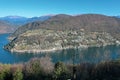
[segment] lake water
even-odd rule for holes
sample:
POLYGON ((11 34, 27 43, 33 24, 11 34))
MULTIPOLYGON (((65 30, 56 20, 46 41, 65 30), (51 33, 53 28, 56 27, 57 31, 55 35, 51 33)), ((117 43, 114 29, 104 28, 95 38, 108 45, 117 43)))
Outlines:
POLYGON ((12 64, 17 63, 26 62, 30 60, 31 58, 40 57, 38 58, 48 56, 52 59, 53 62, 63 61, 61 62, 69 63, 73 63, 73 61, 76 63, 82 63, 87 62, 94 63, 98 63, 103 61, 114 60, 120 59, 120 46, 115 46, 115 45, 103 47, 94 47, 86 49, 72 49, 59 51, 46 53, 34 54, 30 53, 32 54, 27 54, 27 53, 25 54, 11 53, 7 51, 6 52, 3 48, 4 45, 8 43, 7 36, 8 38, 9 34, 0 34, 0 63, 8 63, 12 64))

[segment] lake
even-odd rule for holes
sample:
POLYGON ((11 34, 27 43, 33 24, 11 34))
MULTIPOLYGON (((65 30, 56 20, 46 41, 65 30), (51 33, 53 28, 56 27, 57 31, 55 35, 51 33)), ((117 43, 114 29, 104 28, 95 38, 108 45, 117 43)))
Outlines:
POLYGON ((15 53, 11 53, 7 51, 6 52, 3 48, 3 46, 9 42, 7 39, 7 37, 10 35, 8 34, 0 34, 0 63, 7 63, 11 64, 18 63, 26 62, 30 60, 32 58, 39 57, 37 58, 48 56, 51 58, 54 63, 60 61, 64 62, 70 64, 68 63, 73 63, 73 60, 76 64, 81 63, 87 62, 92 63, 98 63, 103 61, 116 60, 120 59, 120 46, 113 45, 104 47, 93 47, 86 49, 72 49, 64 50, 53 52, 49 52, 37 54, 31 54, 33 53, 29 54, 31 53, 27 54, 28 53, 23 54, 15 53))

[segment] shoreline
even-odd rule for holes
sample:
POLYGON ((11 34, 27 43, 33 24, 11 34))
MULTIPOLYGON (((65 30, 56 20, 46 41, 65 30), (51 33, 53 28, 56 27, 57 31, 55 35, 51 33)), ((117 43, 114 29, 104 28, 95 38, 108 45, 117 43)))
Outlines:
POLYGON ((38 54, 39 53, 52 52, 65 50, 70 49, 85 49, 93 47, 101 47, 112 46, 116 45, 114 46, 120 46, 120 45, 114 44, 108 44, 110 45, 105 45, 97 46, 99 45, 93 46, 88 46, 84 45, 76 47, 70 46, 69 47, 57 48, 48 49, 40 50, 32 49, 34 50, 21 50, 11 49, 10 52, 13 53, 22 53, 20 54, 25 53, 37 53, 38 54))
POLYGON ((86 49, 89 47, 85 46, 75 47, 69 46, 71 47, 58 48, 49 49, 39 50, 34 50, 36 49, 30 50, 21 50, 11 49, 10 52, 15 53, 38 53, 51 52, 60 51, 70 49, 78 49, 76 48, 80 49, 78 48, 86 49))

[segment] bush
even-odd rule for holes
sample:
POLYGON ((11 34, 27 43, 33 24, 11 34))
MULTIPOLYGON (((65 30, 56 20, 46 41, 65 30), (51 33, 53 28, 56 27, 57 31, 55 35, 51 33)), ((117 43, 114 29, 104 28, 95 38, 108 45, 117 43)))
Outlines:
POLYGON ((0 65, 0 80, 5 80, 9 77, 10 73, 10 65, 4 64, 5 65, 1 64, 0 65))
POLYGON ((21 69, 17 69, 14 73, 13 76, 13 80, 23 80, 23 74, 21 69))
POLYGON ((114 61, 104 62, 97 64, 83 63, 83 64, 72 66, 74 65, 65 65, 65 64, 61 62, 57 62, 55 65, 52 63, 50 58, 48 57, 43 57, 39 59, 37 58, 35 58, 29 61, 28 63, 24 64, 18 64, 10 65, 0 64, 0 80, 64 80, 73 79, 73 74, 71 74, 75 72, 73 72, 74 66, 76 69, 76 73, 75 71, 76 76, 76 80, 120 80, 120 61, 114 61))
POLYGON ((31 60, 25 65, 25 71, 24 72, 26 77, 25 80, 27 78, 29 80, 42 80, 40 79, 41 77, 41 72, 42 70, 41 69, 40 60, 36 58, 35 58, 31 60))
POLYGON ((60 62, 58 62, 56 63, 54 69, 55 67, 53 77, 55 80, 67 80, 70 75, 68 72, 67 68, 64 63, 60 62))
POLYGON ((25 79, 32 80, 50 80, 52 77, 52 73, 54 68, 54 64, 51 62, 51 58, 50 58, 46 56, 47 57, 43 57, 39 59, 40 58, 35 58, 30 60, 29 62, 25 64, 24 72, 25 76, 25 79))

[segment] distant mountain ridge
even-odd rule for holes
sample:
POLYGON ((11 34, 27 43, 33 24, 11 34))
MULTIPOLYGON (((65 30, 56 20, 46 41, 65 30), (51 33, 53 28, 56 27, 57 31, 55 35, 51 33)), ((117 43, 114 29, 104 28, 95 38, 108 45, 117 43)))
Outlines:
POLYGON ((30 18, 19 16, 7 16, 5 17, 0 17, 0 20, 6 21, 16 26, 20 26, 30 22, 36 21, 40 20, 38 21, 43 21, 48 19, 52 16, 48 16, 34 17, 30 18))
POLYGON ((61 14, 54 16, 47 20, 42 22, 41 21, 37 21, 30 23, 27 24, 22 26, 23 27, 18 28, 12 36, 17 36, 22 33, 27 31, 28 30, 43 29, 58 30, 77 30, 84 29, 85 31, 92 32, 90 31, 95 32, 107 32, 112 34, 113 35, 117 33, 120 33, 120 18, 119 18, 108 16, 97 14, 86 14, 74 16, 64 14, 61 14))
POLYGON ((52 15, 45 15, 47 16, 35 17, 29 18, 18 16, 12 16, 0 17, 0 33, 12 33, 19 27, 28 23, 30 23, 36 21, 43 21, 48 19, 52 17, 52 15))
POLYGON ((97 47, 111 45, 120 45, 120 18, 119 18, 108 16, 97 14, 86 14, 74 16, 64 14, 60 14, 52 17, 51 18, 41 22, 42 21, 37 21, 29 23, 20 27, 10 36, 11 42, 4 47, 7 50, 12 52, 29 53, 37 53, 49 51, 59 50, 73 48, 80 48, 97 47))
POLYGON ((11 33, 16 30, 16 27, 13 25, 9 23, 4 21, 0 21, 0 34, 3 33, 1 34, 6 33, 11 33))

